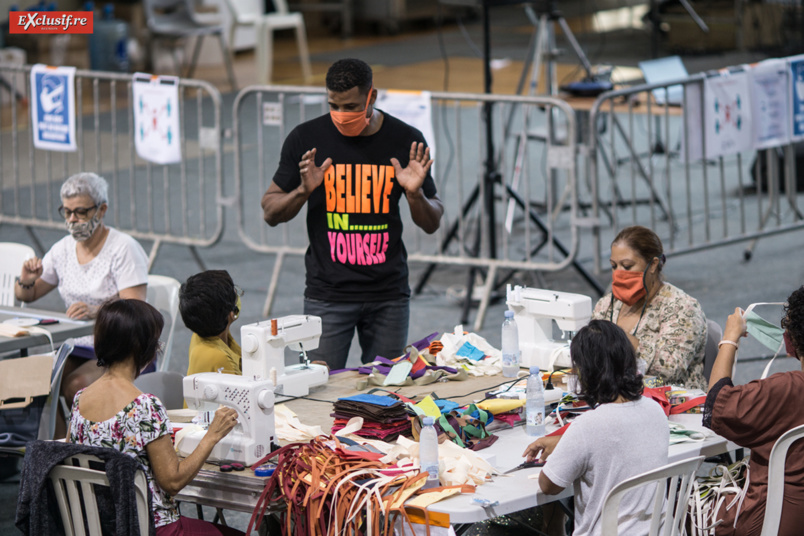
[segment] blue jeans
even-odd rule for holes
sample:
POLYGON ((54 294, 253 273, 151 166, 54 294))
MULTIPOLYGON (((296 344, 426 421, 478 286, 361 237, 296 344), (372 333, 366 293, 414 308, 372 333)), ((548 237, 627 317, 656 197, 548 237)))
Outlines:
POLYGON ((389 359, 401 356, 407 343, 409 319, 409 297, 394 300, 379 302, 330 302, 308 298, 304 298, 304 314, 322 317, 322 332, 318 349, 308 352, 309 360, 325 361, 332 370, 344 368, 347 360, 351 343, 356 328, 362 352, 361 359, 362 363, 372 362, 378 354, 389 359))

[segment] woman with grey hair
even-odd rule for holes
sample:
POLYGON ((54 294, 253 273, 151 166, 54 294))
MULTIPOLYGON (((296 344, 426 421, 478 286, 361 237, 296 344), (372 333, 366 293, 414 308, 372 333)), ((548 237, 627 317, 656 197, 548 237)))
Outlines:
MULTIPOLYGON (((57 211, 64 219, 69 234, 52 246, 43 259, 35 258, 25 261, 15 287, 16 298, 23 302, 33 302, 57 287, 65 304, 67 317, 77 319, 94 319, 101 305, 112 298, 135 299, 145 300, 148 274, 147 256, 139 243, 132 237, 105 225, 103 220, 108 208, 108 184, 103 178, 93 173, 78 173, 65 180, 60 191, 62 204, 57 211)), ((94 382, 104 372, 96 365, 92 336, 76 339, 76 349, 65 364, 62 386, 62 393, 67 401, 72 401, 76 392, 94 382)))

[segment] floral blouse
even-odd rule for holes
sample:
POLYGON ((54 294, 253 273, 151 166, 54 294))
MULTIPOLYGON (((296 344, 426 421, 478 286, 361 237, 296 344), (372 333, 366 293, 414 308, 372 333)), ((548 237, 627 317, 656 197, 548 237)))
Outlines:
MULTIPOLYGON (((681 385, 706 391, 707 383, 703 375, 705 346, 707 334, 706 319, 698 301, 676 287, 665 282, 655 297, 648 305, 634 335, 639 341, 638 356, 647 361, 647 375, 658 376, 664 384, 681 385)), ((622 304, 609 293, 598 301, 591 318, 617 321, 622 304)))
POLYGON ((136 459, 144 466, 148 484, 152 497, 152 508, 156 527, 164 526, 179 520, 179 514, 174 500, 160 488, 153 476, 145 447, 151 442, 161 437, 172 433, 172 427, 161 401, 151 394, 141 394, 113 417, 102 422, 96 422, 85 419, 80 413, 79 400, 82 390, 75 395, 73 404, 68 441, 86 445, 113 448, 136 459))

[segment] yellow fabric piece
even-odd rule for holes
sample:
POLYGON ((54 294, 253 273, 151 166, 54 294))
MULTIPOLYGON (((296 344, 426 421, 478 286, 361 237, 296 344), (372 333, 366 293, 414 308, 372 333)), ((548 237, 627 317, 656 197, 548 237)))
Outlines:
POLYGON ((483 401, 477 404, 479 408, 490 412, 495 415, 497 414, 510 412, 525 405, 526 400, 510 399, 503 399, 499 398, 497 399, 491 399, 483 401))
POLYGON ((435 403, 431 396, 428 396, 418 403, 416 406, 423 410, 426 416, 437 418, 441 416, 441 411, 435 403))
POLYGON ((408 500, 404 505, 425 509, 435 503, 447 498, 461 493, 461 488, 450 488, 434 492, 429 492, 421 494, 408 500))
POLYGON ((226 344, 218 337, 203 338, 193 333, 189 348, 189 362, 187 375, 205 372, 216 372, 220 369, 225 373, 241 375, 241 349, 230 333, 228 337, 228 344, 226 344))

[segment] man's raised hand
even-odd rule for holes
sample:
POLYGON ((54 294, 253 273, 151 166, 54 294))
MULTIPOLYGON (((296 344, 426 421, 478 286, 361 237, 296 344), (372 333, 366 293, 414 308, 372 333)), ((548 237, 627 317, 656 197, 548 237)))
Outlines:
POLYGON ((391 162, 394 167, 397 181, 404 189, 408 193, 416 193, 421 187, 433 161, 430 157, 430 150, 428 146, 426 149, 424 143, 413 142, 410 151, 409 164, 403 169, 397 158, 391 158, 391 162))
POLYGON ((309 196, 316 188, 322 184, 325 173, 332 163, 332 158, 327 158, 320 167, 315 165, 315 157, 317 149, 313 148, 303 155, 299 164, 301 179, 300 189, 304 194, 309 196))

